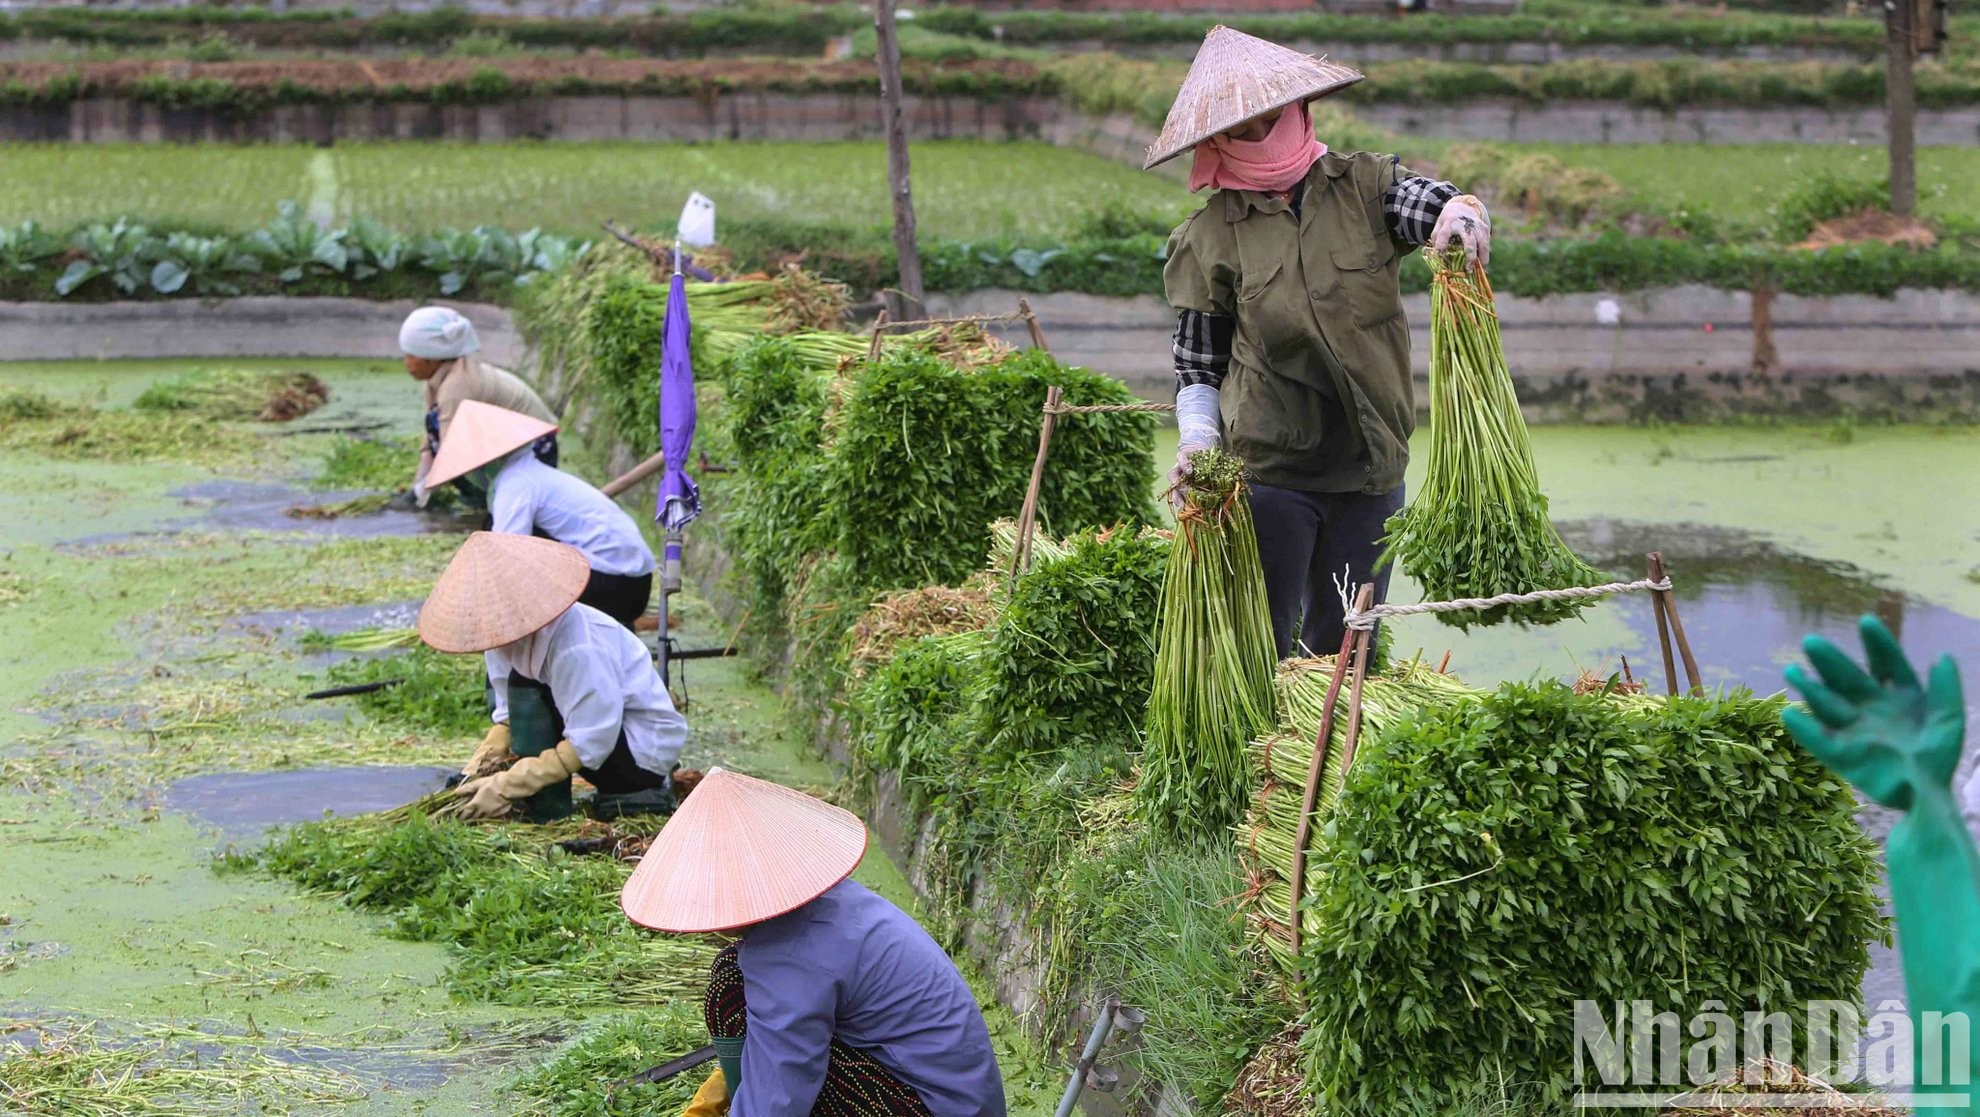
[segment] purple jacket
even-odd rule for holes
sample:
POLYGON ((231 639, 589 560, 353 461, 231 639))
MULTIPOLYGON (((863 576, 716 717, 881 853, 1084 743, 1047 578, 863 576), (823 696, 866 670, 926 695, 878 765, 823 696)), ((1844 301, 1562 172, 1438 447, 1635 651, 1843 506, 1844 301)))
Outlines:
POLYGON ((806 1117, 823 1083, 832 1040, 869 1054, 916 1091, 935 1117, 1005 1117, 1006 1105, 1001 1074, 981 1010, 954 963, 913 918, 857 882, 845 880, 801 908, 748 929, 737 951, 748 1003, 742 1086, 732 1100, 731 1117, 806 1117))

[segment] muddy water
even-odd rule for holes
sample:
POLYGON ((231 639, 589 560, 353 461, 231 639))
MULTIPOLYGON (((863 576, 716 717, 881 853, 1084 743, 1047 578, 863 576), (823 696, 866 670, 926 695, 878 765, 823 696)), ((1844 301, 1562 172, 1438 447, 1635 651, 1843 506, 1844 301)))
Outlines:
POLYGON ((234 844, 245 844, 275 826, 331 816, 346 816, 393 808, 442 788, 449 769, 417 766, 363 766, 344 768, 320 768, 291 771, 214 773, 181 779, 168 787, 164 797, 166 808, 189 815, 234 844))

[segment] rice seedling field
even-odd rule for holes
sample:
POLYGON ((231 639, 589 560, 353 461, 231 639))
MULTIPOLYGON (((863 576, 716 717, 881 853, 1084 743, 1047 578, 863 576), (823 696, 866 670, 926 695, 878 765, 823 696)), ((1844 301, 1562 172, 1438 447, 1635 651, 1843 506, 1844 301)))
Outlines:
MULTIPOLYGON (((1568 165, 1595 169, 1611 175, 1638 199, 1665 209, 1683 207, 1729 221, 1767 220, 1781 195, 1797 183, 1825 174, 1850 178, 1879 179, 1887 174, 1886 153, 1875 146, 1791 144, 1735 145, 1685 145, 1516 144, 1510 150, 1552 153, 1568 165)), ((1918 151, 1919 206, 1927 217, 1963 216, 1980 172, 1980 147, 1924 147, 1918 151)))
MULTIPOLYGON (((601 220, 670 225, 690 190, 716 198, 721 217, 880 227, 890 219, 882 143, 599 144, 367 144, 318 149, 296 146, 0 145, 10 189, 0 196, 0 224, 34 219, 49 227, 117 217, 244 228, 265 220, 285 198, 305 203, 312 215, 344 222, 362 215, 408 231, 482 224, 595 236, 601 220)), ((918 144, 913 153, 913 181, 920 225, 926 236, 965 239, 1067 232, 1111 204, 1139 211, 1172 209, 1180 216, 1189 202, 1175 181, 1042 143, 987 144, 961 141, 918 144)))

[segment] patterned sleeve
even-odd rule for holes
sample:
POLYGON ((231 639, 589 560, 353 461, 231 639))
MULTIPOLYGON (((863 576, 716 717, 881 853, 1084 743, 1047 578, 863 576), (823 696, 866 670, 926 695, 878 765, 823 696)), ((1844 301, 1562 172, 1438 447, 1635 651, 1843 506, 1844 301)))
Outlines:
POLYGON ((1401 177, 1384 194, 1384 209, 1389 232, 1399 240, 1411 245, 1422 246, 1430 241, 1436 222, 1446 203, 1461 193, 1453 184, 1420 176, 1401 177))
POLYGON ((1220 387, 1230 361, 1235 320, 1230 316, 1185 309, 1179 312, 1173 347, 1178 388, 1201 384, 1216 388, 1220 387))

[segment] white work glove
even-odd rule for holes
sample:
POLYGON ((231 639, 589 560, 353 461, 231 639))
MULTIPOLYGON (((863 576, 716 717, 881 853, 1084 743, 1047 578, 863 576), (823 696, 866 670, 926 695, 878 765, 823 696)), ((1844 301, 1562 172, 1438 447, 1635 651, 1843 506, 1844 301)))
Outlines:
POLYGON ((1190 455, 1200 450, 1221 448, 1219 392, 1217 388, 1206 384, 1182 386, 1177 393, 1177 420, 1179 431, 1179 441, 1177 457, 1170 475, 1169 495, 1172 503, 1180 503, 1180 483, 1190 455))
POLYGON ((1454 242, 1463 248, 1466 267, 1488 267, 1491 235, 1490 220, 1482 203, 1472 195, 1459 195, 1446 203, 1433 228, 1430 245, 1433 250, 1443 250, 1454 242))

